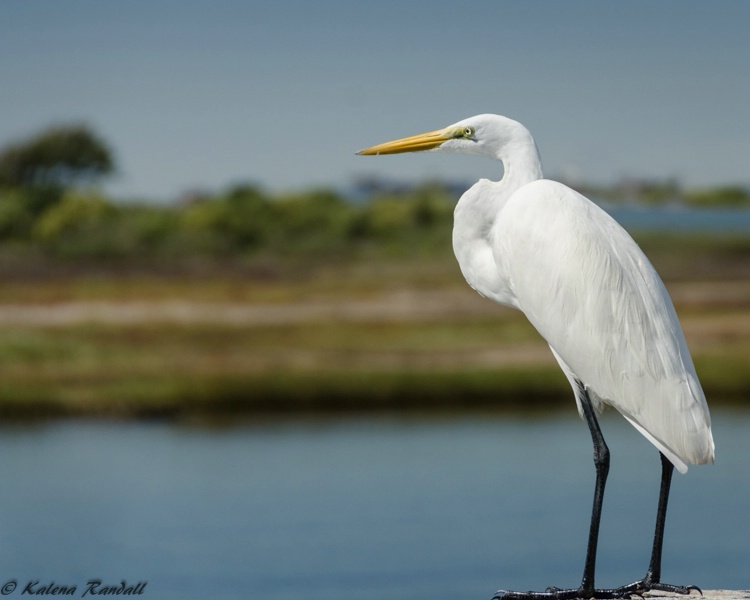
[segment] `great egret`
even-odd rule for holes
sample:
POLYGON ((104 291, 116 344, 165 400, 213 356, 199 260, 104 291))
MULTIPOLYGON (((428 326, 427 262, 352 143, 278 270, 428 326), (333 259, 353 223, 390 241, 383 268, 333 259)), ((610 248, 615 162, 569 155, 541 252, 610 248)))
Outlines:
POLYGON ((461 270, 469 285, 485 298, 522 311, 547 342, 573 389, 578 410, 590 430, 594 448, 596 483, 584 572, 579 589, 548 588, 545 592, 496 592, 496 600, 557 600, 628 597, 655 590, 688 594, 697 587, 661 583, 661 559, 665 519, 673 467, 685 474, 688 463, 705 464, 715 459, 709 411, 672 302, 658 274, 635 242, 613 218, 579 193, 560 183, 543 178, 540 158, 531 134, 523 125, 506 117, 485 114, 469 118, 439 130, 378 145, 357 153, 371 155, 433 150, 488 156, 503 162, 504 174, 500 182, 481 179, 461 196, 454 213, 453 246, 461 270), (662 474, 651 559, 644 579, 618 588, 597 590, 594 584, 597 546, 603 496, 609 468, 609 452, 596 417, 606 404, 614 407, 660 451, 662 474))

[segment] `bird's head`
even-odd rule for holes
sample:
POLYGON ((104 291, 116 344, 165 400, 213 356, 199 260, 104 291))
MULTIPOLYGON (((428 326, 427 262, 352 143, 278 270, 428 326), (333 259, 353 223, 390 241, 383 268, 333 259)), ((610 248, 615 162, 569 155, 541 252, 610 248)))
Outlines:
POLYGON ((467 154, 472 154, 502 159, 504 149, 515 142, 528 143, 533 141, 527 129, 518 122, 498 115, 484 114, 465 119, 442 129, 377 145, 358 152, 359 155, 376 155, 435 150, 467 154))

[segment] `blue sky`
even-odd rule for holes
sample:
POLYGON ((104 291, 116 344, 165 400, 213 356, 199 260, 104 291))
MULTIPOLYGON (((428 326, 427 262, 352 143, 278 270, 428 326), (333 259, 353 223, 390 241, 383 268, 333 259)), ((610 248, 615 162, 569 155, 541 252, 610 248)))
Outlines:
POLYGON ((432 0, 361 2, 338 0, 255 2, 251 0, 162 1, 38 0, 0 3, 0 144, 35 132, 54 122, 90 123, 113 146, 120 169, 106 190, 117 196, 171 199, 190 189, 218 190, 236 182, 255 182, 274 192, 318 186, 346 186, 356 177, 375 175, 404 181, 435 177, 465 180, 499 177, 499 167, 480 158, 433 154, 359 158, 353 152, 376 143, 441 127, 477 113, 494 112, 520 120, 532 131, 541 152, 547 175, 608 184, 623 177, 678 178, 687 187, 750 183, 750 2, 671 0, 660 1, 462 1, 432 0))

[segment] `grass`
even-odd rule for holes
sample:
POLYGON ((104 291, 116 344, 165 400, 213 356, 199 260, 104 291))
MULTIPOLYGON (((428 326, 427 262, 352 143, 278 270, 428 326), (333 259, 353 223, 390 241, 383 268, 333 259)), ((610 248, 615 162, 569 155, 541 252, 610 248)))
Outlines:
MULTIPOLYGON (((342 323, 334 320, 314 323, 266 326, 180 325, 83 325, 59 327, 6 327, 0 334, 0 411, 33 414, 39 413, 121 415, 175 415, 181 412, 276 411, 330 409, 341 410, 367 409, 486 403, 500 392, 526 389, 532 381, 544 396, 551 384, 537 382, 538 370, 517 368, 516 372, 503 374, 492 368, 473 369, 468 358, 453 360, 460 353, 481 354, 503 330, 512 332, 514 324, 469 323, 465 330, 453 323, 342 323)), ((517 340, 518 332, 508 337, 517 340)))
MULTIPOLYGON (((0 290, 0 412, 5 418, 73 416, 188 418, 210 415, 256 414, 270 412, 337 410, 449 409, 472 407, 535 407, 572 403, 569 387, 545 344, 521 314, 498 307, 481 298, 465 285, 451 257, 415 261, 354 260, 272 272, 257 271, 158 275, 146 273, 29 277, 9 277, 0 290)), ((672 254, 656 255, 665 265, 701 380, 711 401, 742 402, 750 393, 750 285, 745 283, 746 256, 721 242, 713 255, 701 240, 701 253, 717 257, 712 269, 705 261, 696 274, 690 262, 679 267, 672 254)))

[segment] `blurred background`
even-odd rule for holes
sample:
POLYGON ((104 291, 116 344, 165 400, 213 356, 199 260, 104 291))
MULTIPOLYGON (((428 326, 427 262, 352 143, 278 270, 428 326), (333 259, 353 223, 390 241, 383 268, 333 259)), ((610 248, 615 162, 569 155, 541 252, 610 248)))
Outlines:
MULTIPOLYGON (((153 598, 388 599, 490 598, 494 590, 576 586, 582 572, 594 475, 588 433, 577 417, 570 388, 546 346, 522 316, 483 300, 464 283, 451 250, 452 212, 459 195, 480 177, 501 178, 501 165, 471 157, 425 154, 371 158, 354 156, 364 146, 435 129, 486 111, 524 122, 537 140, 548 177, 564 181, 605 208, 630 231, 663 276, 680 316, 714 419, 718 463, 675 478, 666 538, 664 580, 706 588, 750 588, 750 542, 747 538, 750 366, 750 67, 749 6, 743 2, 492 2, 418 1, 406 3, 182 1, 110 3, 41 1, 0 6, 0 449, 0 571, 5 582, 76 585, 80 594, 90 578, 113 584, 149 582, 143 594, 153 598)), ((658 453, 617 415, 606 414, 602 426, 614 455, 600 541, 600 584, 614 587, 642 577, 648 564, 659 477, 658 453)))

